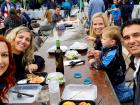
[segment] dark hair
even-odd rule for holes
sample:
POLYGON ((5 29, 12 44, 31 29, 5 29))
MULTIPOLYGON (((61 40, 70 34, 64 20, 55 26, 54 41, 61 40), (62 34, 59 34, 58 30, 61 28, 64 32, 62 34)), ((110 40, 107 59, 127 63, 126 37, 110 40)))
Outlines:
POLYGON ((11 87, 15 85, 15 77, 14 79, 15 75, 15 71, 16 69, 15 64, 13 59, 12 54, 11 44, 2 36, 0 36, 0 42, 5 42, 8 48, 9 58, 9 65, 6 71, 5 72, 1 77, 0 75, 0 83, 4 85, 4 88, 2 89, 0 89, 0 102, 2 102, 2 100, 8 100, 7 97, 7 93, 11 87))
POLYGON ((61 7, 60 6, 56 6, 55 10, 56 9, 58 8, 61 9, 61 7))
POLYGON ((17 13, 21 14, 21 10, 19 9, 15 10, 17 11, 17 13))
POLYGON ((132 25, 140 25, 140 19, 136 18, 135 19, 129 20, 124 23, 121 28, 121 35, 123 35, 123 31, 125 27, 128 27, 132 25))

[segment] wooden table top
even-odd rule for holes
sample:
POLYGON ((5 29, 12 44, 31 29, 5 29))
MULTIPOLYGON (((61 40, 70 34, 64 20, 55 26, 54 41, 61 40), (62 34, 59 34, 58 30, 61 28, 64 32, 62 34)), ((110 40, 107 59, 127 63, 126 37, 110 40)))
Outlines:
MULTIPOLYGON (((82 84, 84 79, 87 77, 89 77, 92 81, 93 84, 97 85, 97 99, 95 101, 97 105, 120 105, 120 103, 117 98, 112 86, 108 77, 106 73, 102 70, 96 70, 92 68, 90 68, 88 62, 87 63, 86 53, 83 53, 81 57, 81 59, 84 59, 86 61, 85 64, 77 66, 72 67, 72 68, 69 66, 65 66, 65 73, 64 73, 66 81, 65 86, 67 85, 70 84, 82 84), (82 74, 82 78, 78 78, 78 79, 73 77, 73 73, 76 71, 80 71, 82 74)), ((54 57, 50 56, 48 56, 46 61, 47 65, 47 69, 46 67, 45 71, 50 72, 54 72, 55 70, 55 62, 54 57)), ((31 104, 9 104, 12 105, 41 105, 41 103, 33 103, 31 104)), ((62 91, 64 87, 64 86, 61 86, 62 91)))

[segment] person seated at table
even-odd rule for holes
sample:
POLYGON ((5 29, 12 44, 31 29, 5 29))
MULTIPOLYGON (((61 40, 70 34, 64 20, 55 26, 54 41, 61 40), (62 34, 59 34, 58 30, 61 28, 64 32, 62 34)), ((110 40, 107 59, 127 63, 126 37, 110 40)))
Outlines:
POLYGON ((14 61, 12 57, 12 53, 11 44, 2 36, 0 36, 0 49, 1 47, 0 52, 0 66, 1 64, 0 71, 0 105, 4 105, 4 103, 8 103, 8 93, 9 89, 15 85, 15 79, 14 77, 16 69, 14 61))
POLYGON ((25 9, 21 8, 17 10, 17 15, 21 18, 22 24, 28 27, 32 30, 31 23, 32 20, 29 16, 25 11, 25 9))
POLYGON ((4 25, 6 29, 7 30, 12 29, 21 25, 22 25, 21 18, 18 16, 17 15, 16 9, 14 8, 12 9, 10 9, 9 14, 5 19, 4 21, 4 25))
MULTIPOLYGON (((44 24, 41 24, 38 32, 40 33, 38 34, 42 34, 43 31, 47 31, 45 32, 50 31, 52 31, 54 27, 54 25, 52 21, 52 11, 47 9, 42 20, 42 23, 44 24)), ((43 35, 47 35, 49 34, 45 34, 43 35)))
POLYGON ((49 22, 51 25, 52 21, 52 14, 53 14, 51 10, 50 9, 46 9, 44 16, 44 20, 45 18, 48 24, 49 22))
POLYGON ((116 94, 117 95, 120 102, 124 102, 129 101, 133 99, 134 94, 132 89, 126 86, 125 85, 125 72, 123 72, 127 70, 123 70, 125 65, 121 62, 124 62, 121 60, 124 60, 120 54, 123 54, 121 53, 120 52, 121 42, 121 38, 120 29, 116 26, 109 26, 111 27, 106 27, 103 31, 101 42, 102 42, 102 46, 103 46, 101 51, 97 50, 94 51, 94 57, 95 61, 90 65, 93 67, 95 67, 96 64, 96 68, 101 70, 105 70, 112 84, 116 94))
POLYGON ((93 56, 93 49, 100 50, 101 50, 102 46, 101 41, 102 34, 102 30, 106 27, 109 26, 109 20, 106 14, 105 14, 101 12, 94 14, 92 18, 92 22, 90 28, 90 35, 86 37, 86 40, 89 41, 87 42, 92 44, 94 48, 90 48, 88 51, 87 56, 89 59, 90 62, 90 59, 92 63, 92 59, 89 58, 92 58, 93 56))
POLYGON ((61 14, 61 8, 57 6, 55 10, 55 12, 52 17, 52 22, 54 25, 58 22, 62 20, 63 18, 61 14))
POLYGON ((32 31, 29 28, 22 26, 15 28, 8 33, 6 37, 10 42, 12 47, 13 57, 15 61, 16 65, 16 79, 17 81, 22 79, 26 78, 26 69, 31 73, 35 71, 44 69, 44 62, 45 62, 43 58, 41 57, 42 56, 34 55, 34 39, 32 31))

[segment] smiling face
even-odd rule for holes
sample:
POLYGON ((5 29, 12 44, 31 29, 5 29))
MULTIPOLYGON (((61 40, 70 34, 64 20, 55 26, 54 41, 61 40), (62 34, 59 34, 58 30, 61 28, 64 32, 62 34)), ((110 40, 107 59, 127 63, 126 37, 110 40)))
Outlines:
POLYGON ((124 28, 122 33, 123 35, 123 41, 125 46, 130 53, 135 56, 139 58, 140 58, 140 25, 130 25, 132 26, 128 26, 124 28))
POLYGON ((103 30, 105 27, 105 25, 103 19, 100 17, 98 17, 94 19, 93 22, 93 31, 94 31, 96 35, 101 35, 103 30))
POLYGON ((17 34, 13 42, 13 52, 17 54, 19 54, 23 52, 25 52, 25 49, 26 51, 29 47, 31 42, 31 33, 27 32, 21 32, 17 34))
POLYGON ((2 76, 8 68, 9 64, 9 55, 8 48, 5 42, 0 42, 0 76, 2 76))

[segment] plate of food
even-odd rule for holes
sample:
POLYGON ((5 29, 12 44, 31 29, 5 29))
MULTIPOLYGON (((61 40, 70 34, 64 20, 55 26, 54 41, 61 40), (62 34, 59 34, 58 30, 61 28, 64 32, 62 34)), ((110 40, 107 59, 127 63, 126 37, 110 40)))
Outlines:
POLYGON ((59 83, 60 85, 65 83, 65 79, 63 74, 59 72, 51 72, 53 73, 49 73, 46 79, 46 84, 48 84, 49 80, 54 80, 59 81, 59 83))
POLYGON ((47 73, 45 72, 34 72, 36 73, 27 74, 27 77, 28 83, 37 84, 43 84, 41 85, 45 84, 45 78, 47 75, 47 73))
POLYGON ((47 73, 45 72, 37 72, 35 73, 27 74, 27 78, 25 79, 23 79, 17 82, 17 84, 43 84, 41 85, 45 84, 45 78, 47 75, 47 73))
POLYGON ((60 102, 59 105, 95 105, 95 102, 91 100, 64 100, 60 102))
POLYGON ((28 83, 39 84, 43 83, 45 80, 46 79, 42 76, 37 75, 33 76, 29 78, 28 79, 28 83))
MULTIPOLYGON (((51 46, 53 47, 51 47, 46 51, 50 54, 54 54, 56 49, 56 46, 51 46)), ((60 47, 64 54, 67 50, 69 48, 66 46, 60 46, 60 47)))

